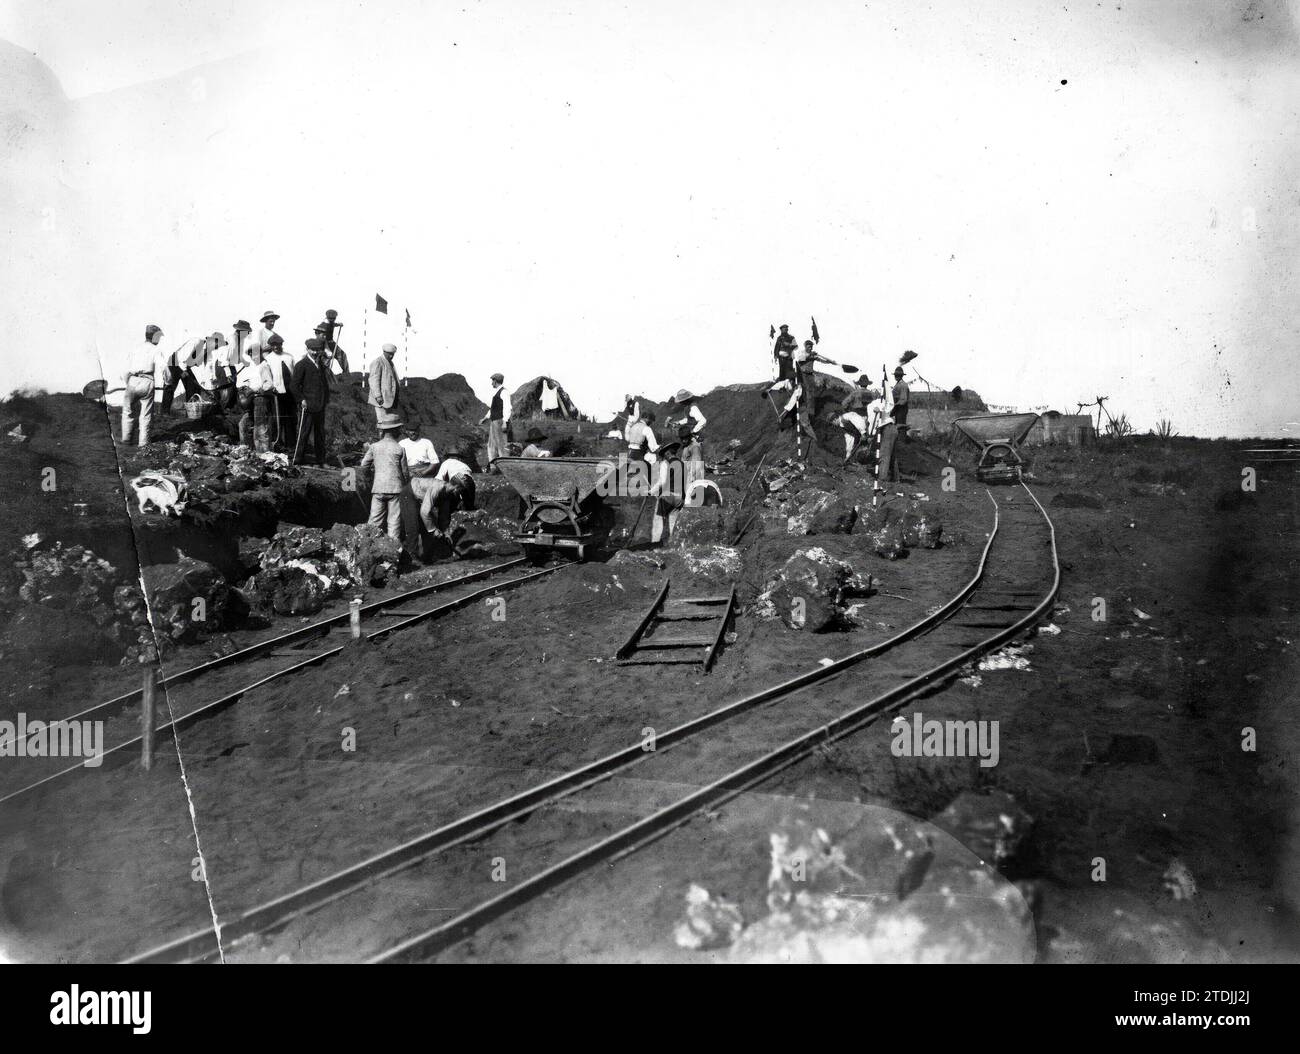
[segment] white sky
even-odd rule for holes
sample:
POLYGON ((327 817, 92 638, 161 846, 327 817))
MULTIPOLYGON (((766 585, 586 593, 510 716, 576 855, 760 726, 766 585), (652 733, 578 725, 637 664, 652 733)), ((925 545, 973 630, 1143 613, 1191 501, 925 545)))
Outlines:
MULTIPOLYGON (((767 325, 788 321, 801 339, 815 313, 827 354, 878 370, 912 347, 921 373, 940 384, 973 387, 992 402, 1069 409, 1100 392, 1145 428, 1167 414, 1184 434, 1267 434, 1300 429, 1297 196, 1300 81, 1295 23, 1281 1, 1150 0, 1104 4, 974 3, 466 3, 462 6, 377 3, 57 2, 0 4, 0 36, 36 53, 74 101, 67 116, 41 121, 0 166, 0 218, 7 222, 0 385, 76 389, 139 339, 145 321, 163 325, 169 341, 276 309, 291 344, 306 337, 327 306, 340 310, 346 348, 359 360, 362 310, 376 291, 412 313, 411 373, 463 372, 482 394, 495 368, 513 385, 544 371, 559 378, 584 410, 608 413, 627 389, 655 396, 769 375, 767 325)), ((0 115, 40 107, 11 86, 0 115)), ((393 334, 370 314, 370 349, 393 334)))

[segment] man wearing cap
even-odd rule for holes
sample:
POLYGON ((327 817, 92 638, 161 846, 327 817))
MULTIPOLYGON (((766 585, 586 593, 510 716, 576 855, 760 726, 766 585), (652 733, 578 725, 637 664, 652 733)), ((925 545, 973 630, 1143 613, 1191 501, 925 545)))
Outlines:
POLYGON ((393 412, 384 409, 377 421, 381 439, 369 446, 361 462, 361 469, 373 469, 369 524, 382 530, 386 528, 389 537, 400 542, 402 537, 401 497, 411 479, 406 453, 398 437, 403 427, 401 419, 393 412))
POLYGON ((679 418, 670 419, 668 423, 670 427, 676 428, 684 424, 689 425, 691 435, 698 441, 702 436, 703 429, 707 423, 707 419, 699 408, 696 401, 697 397, 690 390, 682 389, 677 392, 673 402, 686 408, 679 418))
POLYGON ((122 374, 124 385, 122 408, 122 444, 129 443, 137 416, 139 420, 138 443, 143 448, 149 441, 150 426, 155 398, 155 388, 159 386, 159 375, 165 367, 165 362, 157 347, 163 334, 160 327, 150 324, 145 327, 145 342, 131 351, 122 374))
POLYGON ((796 338, 790 334, 788 324, 781 324, 780 333, 776 338, 773 351, 778 370, 777 382, 791 380, 794 378, 793 356, 797 346, 796 338))
POLYGON ((294 363, 291 355, 285 351, 283 339, 280 334, 274 332, 268 340, 264 359, 270 370, 274 389, 273 397, 274 413, 272 433, 272 450, 289 451, 294 443, 295 409, 290 387, 294 363))
POLYGON ((895 424, 901 427, 906 426, 907 422, 910 391, 908 384, 904 379, 904 369, 899 365, 894 371, 895 382, 891 390, 892 405, 890 414, 895 424))
POLYGON ((539 445, 548 437, 538 429, 534 427, 529 429, 525 440, 526 444, 521 452, 521 456, 535 458, 548 458, 552 456, 551 451, 539 445))
POLYGON ((326 408, 329 402, 330 380, 325 358, 324 341, 319 338, 312 338, 305 342, 307 355, 295 364, 291 375, 290 390, 298 406, 298 432, 293 459, 294 464, 300 463, 309 433, 313 438, 317 464, 325 465, 325 440, 324 431, 326 408))
POLYGON ((489 410, 478 423, 488 423, 488 434, 487 453, 489 474, 500 472, 493 464, 496 458, 504 456, 508 453, 506 433, 506 427, 510 417, 511 408, 510 399, 503 386, 505 377, 500 373, 494 373, 491 378, 493 388, 489 403, 489 410))
POLYGON ((375 409, 377 419, 382 418, 384 410, 396 413, 399 396, 399 385, 394 360, 397 351, 396 344, 386 343, 382 346, 382 354, 374 359, 370 366, 368 377, 369 394, 368 400, 375 409))

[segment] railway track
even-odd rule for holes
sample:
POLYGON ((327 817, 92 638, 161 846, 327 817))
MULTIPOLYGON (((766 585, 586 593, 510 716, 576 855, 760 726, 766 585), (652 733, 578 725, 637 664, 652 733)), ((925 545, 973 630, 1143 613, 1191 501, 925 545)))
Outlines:
MULTIPOLYGON (((173 718, 157 726, 155 736, 166 737, 189 725, 223 711, 255 689, 339 654, 350 636, 350 610, 319 620, 194 667, 161 678, 159 688, 167 693, 173 718), (172 692, 184 685, 219 679, 224 681, 214 696, 191 701, 174 699, 172 692), (237 668, 243 671, 234 681, 223 676, 237 668)), ((368 640, 375 640, 451 612, 473 602, 555 572, 563 565, 533 571, 525 557, 517 557, 441 582, 429 584, 361 605, 363 628, 367 621, 383 620, 383 624, 362 632, 368 640), (460 590, 486 580, 491 584, 467 591, 460 590), (517 569, 524 572, 504 579, 498 576, 517 569), (430 605, 425 599, 438 598, 430 605)), ((141 745, 138 712, 133 712, 143 698, 141 688, 95 704, 61 720, 67 722, 104 721, 106 741, 112 735, 112 745, 104 747, 103 766, 128 762, 141 745)), ((0 804, 7 803, 86 770, 82 759, 71 765, 65 758, 45 759, 39 777, 13 789, 0 788, 0 804)), ((29 758, 24 773, 37 766, 39 759, 29 758)))
POLYGON ((454 915, 389 946, 362 950, 369 963, 424 960, 456 944, 492 921, 600 865, 613 862, 813 754, 819 748, 853 732, 943 684, 967 664, 1028 631, 1051 610, 1060 586, 1060 569, 1051 519, 1028 487, 1021 483, 1001 505, 989 495, 995 518, 973 576, 944 605, 889 638, 823 666, 819 666, 658 734, 654 753, 647 753, 640 741, 266 903, 230 915, 217 930, 209 926, 132 957, 128 963, 213 961, 256 936, 269 934, 332 906, 348 918, 392 919, 393 929, 409 929, 412 912, 390 902, 380 881, 413 868, 436 886, 436 864, 527 817, 530 847, 558 842, 531 828, 576 813, 556 808, 635 764, 639 778, 697 787, 677 800, 611 832, 596 831, 582 850, 551 861, 543 857, 529 874, 490 898, 452 908, 454 915), (735 746, 701 734, 745 714, 767 749, 735 746), (842 675, 870 659, 889 660, 880 690, 862 703, 862 685, 842 675), (907 647, 925 637, 925 659, 907 647), (798 706, 771 706, 797 697, 798 706), (807 688, 826 686, 814 695, 807 688))

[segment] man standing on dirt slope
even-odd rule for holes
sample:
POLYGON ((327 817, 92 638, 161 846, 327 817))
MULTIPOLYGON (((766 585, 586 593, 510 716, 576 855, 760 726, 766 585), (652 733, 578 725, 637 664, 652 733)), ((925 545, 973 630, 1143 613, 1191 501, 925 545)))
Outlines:
POLYGON ((489 474, 500 472, 494 465, 495 459, 507 455, 506 427, 510 419, 511 407, 509 396, 504 391, 504 376, 500 373, 494 373, 491 378, 493 388, 488 411, 478 423, 488 425, 487 457, 489 474))
POLYGON ((385 411, 379 421, 380 439, 368 448, 361 462, 361 469, 373 469, 369 525, 382 530, 386 528, 389 537, 400 542, 402 538, 401 497, 411 479, 406 453, 397 437, 403 426, 399 417, 389 411, 385 411))
POLYGON ((145 330, 145 342, 130 353, 122 377, 124 384, 122 408, 122 444, 129 444, 137 415, 139 419, 138 445, 142 447, 148 444, 156 388, 161 386, 160 377, 166 362, 157 348, 163 334, 160 327, 149 323, 145 330))
MULTIPOLYGON (((797 346, 796 338, 788 332, 788 324, 781 324, 780 333, 776 338, 773 350, 778 372, 776 383, 772 388, 785 382, 793 384, 795 373, 793 362, 793 356, 797 346)), ((767 397, 767 390, 762 394, 767 397)))
POLYGON ((324 429, 326 408, 329 402, 330 380, 325 360, 324 341, 313 337, 304 343, 308 354, 295 365, 291 376, 290 389, 299 407, 298 418, 298 432, 293 459, 294 465, 301 462, 308 435, 313 435, 316 461, 318 465, 325 465, 325 442, 324 429))
POLYGON ((907 425, 908 412, 910 397, 910 389, 904 378, 904 369, 899 365, 894 371, 895 383, 891 389, 892 404, 890 415, 896 425, 901 427, 907 425))
POLYGON ((397 351, 396 344, 386 343, 382 347, 382 354, 371 363, 368 376, 369 401, 375 409, 378 422, 388 416, 398 412, 399 386, 394 360, 397 351))

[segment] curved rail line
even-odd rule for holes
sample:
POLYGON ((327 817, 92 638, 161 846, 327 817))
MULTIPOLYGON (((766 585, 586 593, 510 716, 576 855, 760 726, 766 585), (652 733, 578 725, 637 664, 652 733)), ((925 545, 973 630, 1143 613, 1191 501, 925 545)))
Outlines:
MULTIPOLYGON (((159 687, 168 688, 200 677, 215 670, 283 648, 326 637, 332 628, 349 623, 351 611, 345 611, 162 679, 159 687)), ((306 655, 301 659, 211 700, 155 728, 155 736, 166 736, 198 720, 220 712, 257 688, 341 653, 343 644, 306 655)), ((405 616, 389 625, 365 633, 366 640, 374 640, 460 608, 468 604, 562 569, 562 564, 491 584, 484 588, 405 616)), ((421 597, 469 584, 528 563, 526 556, 508 560, 462 576, 399 593, 362 606, 362 615, 376 615, 421 597)), ((122 713, 143 695, 141 688, 93 706, 62 720, 68 723, 107 718, 122 713)), ((1 805, 85 768, 84 761, 79 761, 0 797, 1 805)), ((103 760, 126 761, 130 749, 139 747, 143 736, 137 735, 104 750, 103 760)))
MULTIPOLYGON (((1050 530, 1052 585, 1025 615, 941 663, 740 768, 446 922, 373 957, 370 962, 394 962, 421 958, 456 943, 488 922, 590 868, 593 864, 616 859, 667 833, 697 813, 743 791, 807 756, 816 748, 858 729, 889 707, 900 705, 935 685, 973 659, 1024 632, 1049 610, 1059 590, 1060 574, 1054 530, 1045 510, 1025 485, 1021 484, 1050 530)), ((453 846, 474 841, 549 804, 601 782, 617 772, 648 758, 638 742, 273 900, 234 915, 217 929, 208 927, 127 959, 130 963, 210 961, 221 954, 224 946, 255 934, 269 932, 453 846)), ((943 606, 889 638, 719 708, 656 736, 656 751, 684 741, 724 721, 832 677, 934 629, 962 610, 985 577, 991 550, 1001 528, 1001 511, 990 493, 994 521, 972 578, 943 606)))

